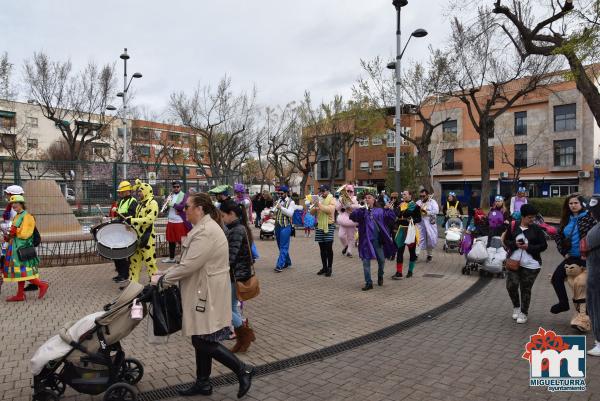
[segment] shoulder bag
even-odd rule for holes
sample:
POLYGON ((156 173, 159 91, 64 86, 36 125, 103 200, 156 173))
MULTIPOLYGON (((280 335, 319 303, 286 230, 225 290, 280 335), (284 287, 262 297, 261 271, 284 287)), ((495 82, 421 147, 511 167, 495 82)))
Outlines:
MULTIPOLYGON (((506 270, 515 272, 519 270, 523 252, 521 252, 521 256, 518 261, 510 258, 505 259, 505 266, 506 270)), ((514 235, 514 229, 516 225, 517 224, 511 224, 511 227, 508 229, 511 231, 511 235, 514 235)), ((520 250, 520 248, 517 249, 520 250)))
MULTIPOLYGON (((260 288, 258 279, 256 276, 256 272, 254 267, 253 258, 251 257, 252 263, 251 267, 252 273, 251 277, 244 281, 236 281, 236 288, 237 298, 241 301, 246 301, 250 299, 254 298, 260 294, 260 288)), ((251 247, 249 241, 248 236, 246 236, 246 240, 248 248, 250 255, 252 255, 251 247)))
POLYGON ((153 322, 154 336, 165 336, 181 330, 183 317, 181 295, 179 287, 174 285, 167 288, 163 287, 163 277, 161 277, 156 288, 152 293, 152 310, 150 314, 153 322))

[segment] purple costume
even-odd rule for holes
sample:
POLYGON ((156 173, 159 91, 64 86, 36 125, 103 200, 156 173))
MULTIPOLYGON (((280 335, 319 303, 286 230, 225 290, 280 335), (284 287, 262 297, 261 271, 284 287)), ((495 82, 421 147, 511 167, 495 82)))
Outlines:
POLYGON ((364 208, 360 208, 353 211, 350 216, 350 219, 358 224, 359 238, 359 255, 361 259, 376 259, 376 254, 371 242, 374 232, 376 223, 379 228, 379 237, 382 242, 384 254, 385 258, 391 258, 395 255, 397 248, 390 234, 389 229, 396 219, 394 212, 390 209, 375 208, 371 209, 364 208))

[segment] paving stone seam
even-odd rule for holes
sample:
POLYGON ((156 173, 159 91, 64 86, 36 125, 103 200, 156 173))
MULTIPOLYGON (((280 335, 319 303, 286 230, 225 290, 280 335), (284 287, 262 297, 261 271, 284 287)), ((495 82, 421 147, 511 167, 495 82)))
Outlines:
MULTIPOLYGON (((491 282, 491 278, 480 277, 477 281, 463 292, 448 302, 414 317, 355 338, 314 351, 261 365, 255 367, 255 377, 266 376, 295 367, 320 361, 347 351, 391 337, 409 329, 439 317, 443 314, 459 306, 477 294, 491 282)), ((147 391, 139 394, 138 401, 157 401, 179 396, 177 390, 189 387, 192 383, 181 383, 176 385, 147 391)), ((216 387, 231 385, 237 383, 236 374, 229 373, 211 378, 211 383, 216 387)))

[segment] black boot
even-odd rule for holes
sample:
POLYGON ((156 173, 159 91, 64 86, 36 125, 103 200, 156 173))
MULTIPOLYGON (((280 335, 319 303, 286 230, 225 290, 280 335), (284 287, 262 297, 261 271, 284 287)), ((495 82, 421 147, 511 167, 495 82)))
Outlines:
POLYGON ((196 368, 197 370, 196 374, 197 378, 195 383, 189 388, 185 390, 177 390, 178 393, 183 396, 202 395, 212 395, 212 386, 210 382, 210 378, 212 366, 212 357, 204 350, 204 343, 198 336, 192 336, 192 343, 194 346, 196 354, 196 368))
POLYGON ((183 396, 204 395, 212 395, 212 386, 208 378, 199 378, 191 387, 185 390, 177 390, 178 394, 183 396))
POLYGON ((237 375, 239 383, 238 398, 242 397, 247 393, 251 386, 251 380, 255 370, 250 366, 244 365, 236 355, 220 343, 215 343, 205 342, 206 348, 205 348, 209 355, 228 368, 237 375))

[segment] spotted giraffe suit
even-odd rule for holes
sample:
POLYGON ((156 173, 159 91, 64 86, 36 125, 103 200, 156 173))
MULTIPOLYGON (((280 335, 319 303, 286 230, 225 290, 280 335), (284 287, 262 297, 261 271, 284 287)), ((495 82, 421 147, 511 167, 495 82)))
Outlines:
POLYGON ((146 265, 148 277, 150 277, 157 272, 155 242, 156 236, 154 223, 158 215, 159 208, 158 203, 154 200, 152 187, 148 184, 137 180, 133 190, 139 190, 142 194, 141 198, 136 209, 135 216, 126 219, 136 231, 139 241, 141 241, 144 234, 148 229, 151 232, 146 245, 139 243, 136 252, 130 258, 130 263, 129 279, 138 283, 143 263, 146 265))

